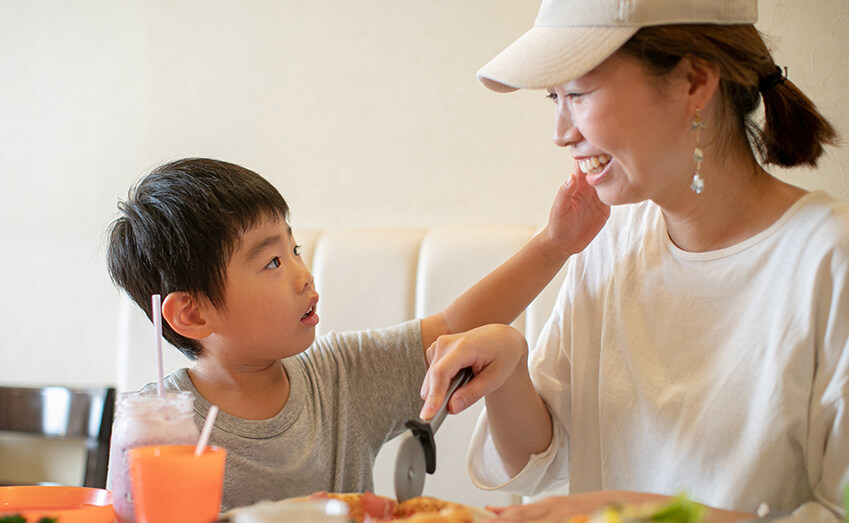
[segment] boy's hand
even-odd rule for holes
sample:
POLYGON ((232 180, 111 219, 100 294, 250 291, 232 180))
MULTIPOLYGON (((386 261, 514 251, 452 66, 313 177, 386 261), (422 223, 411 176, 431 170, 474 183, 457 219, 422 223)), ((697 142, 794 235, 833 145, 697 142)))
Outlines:
POLYGON ((518 371, 527 372, 527 343, 523 335, 512 327, 501 324, 492 324, 476 328, 464 333, 440 336, 427 350, 426 355, 429 366, 420 393, 425 402, 420 414, 420 418, 427 420, 433 417, 441 405, 452 378, 463 368, 470 366, 476 375, 470 382, 456 390, 448 403, 448 411, 453 414, 459 413, 489 393, 499 388, 518 371))
POLYGON ((599 199, 595 189, 586 182, 586 176, 576 164, 570 180, 563 184, 559 189, 549 215, 549 222, 540 236, 544 240, 546 252, 562 261, 571 255, 582 251, 602 229, 610 214, 610 207, 599 199))

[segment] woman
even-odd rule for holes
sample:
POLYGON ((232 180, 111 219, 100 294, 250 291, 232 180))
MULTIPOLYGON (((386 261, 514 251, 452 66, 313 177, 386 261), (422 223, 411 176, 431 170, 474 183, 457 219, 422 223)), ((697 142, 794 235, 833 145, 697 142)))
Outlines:
POLYGON ((825 145, 836 143, 836 132, 774 62, 755 28, 757 0, 630 0, 544 0, 534 27, 478 72, 480 80, 491 90, 546 89, 555 105, 555 144, 569 148, 584 181, 612 208, 609 220, 587 248, 568 259, 563 287, 536 349, 526 358, 523 347, 506 350, 482 339, 445 337, 429 349, 431 366, 421 392, 427 401, 421 417, 429 418, 444 393, 449 377, 465 366, 472 366, 478 376, 451 398, 453 413, 486 395, 486 404, 470 447, 469 470, 478 486, 533 494, 568 483, 571 495, 498 511, 503 520, 560 519, 614 502, 661 501, 682 492, 710 507, 710 522, 750 520, 764 506, 795 521, 836 522, 842 519, 842 490, 849 481, 849 205, 822 192, 807 192, 771 176, 767 166, 815 165, 825 145), (752 118, 762 99, 766 115, 763 129, 752 118))

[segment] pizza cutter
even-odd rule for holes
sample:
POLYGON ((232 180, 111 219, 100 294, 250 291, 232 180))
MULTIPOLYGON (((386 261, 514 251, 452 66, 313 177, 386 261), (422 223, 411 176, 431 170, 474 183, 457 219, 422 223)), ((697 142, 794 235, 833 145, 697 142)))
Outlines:
POLYGON ((402 502, 422 495, 426 473, 433 474, 436 468, 436 453, 434 435, 444 419, 448 412, 448 402, 455 390, 469 382, 474 375, 470 367, 461 370, 452 380, 443 402, 433 418, 428 421, 417 418, 405 420, 405 426, 411 431, 403 437, 397 454, 394 478, 395 491, 398 501, 402 502))

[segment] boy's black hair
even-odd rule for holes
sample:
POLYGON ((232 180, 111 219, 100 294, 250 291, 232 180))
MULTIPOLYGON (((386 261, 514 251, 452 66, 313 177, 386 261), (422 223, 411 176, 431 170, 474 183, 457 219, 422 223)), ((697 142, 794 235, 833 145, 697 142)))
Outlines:
MULTIPOLYGON (((268 181, 248 169, 222 161, 200 158, 187 158, 168 163, 157 168, 130 189, 127 200, 118 204, 120 215, 110 226, 108 234, 108 270, 114 283, 124 289, 151 319, 151 295, 160 294, 163 298, 173 291, 184 291, 219 308, 223 308, 226 268, 231 255, 238 248, 241 235, 266 218, 289 220, 289 208, 283 197, 268 181)), ((201 347, 197 341, 177 334, 167 323, 163 322, 163 336, 193 361, 199 355, 201 347)))

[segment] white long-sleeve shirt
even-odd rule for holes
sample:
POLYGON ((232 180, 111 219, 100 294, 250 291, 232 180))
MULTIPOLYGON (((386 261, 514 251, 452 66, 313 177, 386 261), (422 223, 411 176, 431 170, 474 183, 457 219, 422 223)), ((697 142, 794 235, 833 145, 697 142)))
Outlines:
POLYGON ((550 448, 532 458, 522 472, 510 479, 491 440, 485 410, 480 417, 470 448, 469 467, 474 481, 482 488, 502 488, 530 495, 568 482, 571 493, 601 490, 631 490, 673 495, 682 493, 716 508, 753 512, 764 502, 775 512, 791 513, 803 506, 797 521, 835 521, 843 514, 843 490, 849 479, 849 204, 817 191, 805 195, 770 228, 739 244, 716 252, 693 253, 680 250, 669 239, 659 208, 651 202, 614 208, 608 224, 585 251, 569 260, 563 286, 552 314, 529 361, 532 379, 553 417, 554 435, 550 448))

